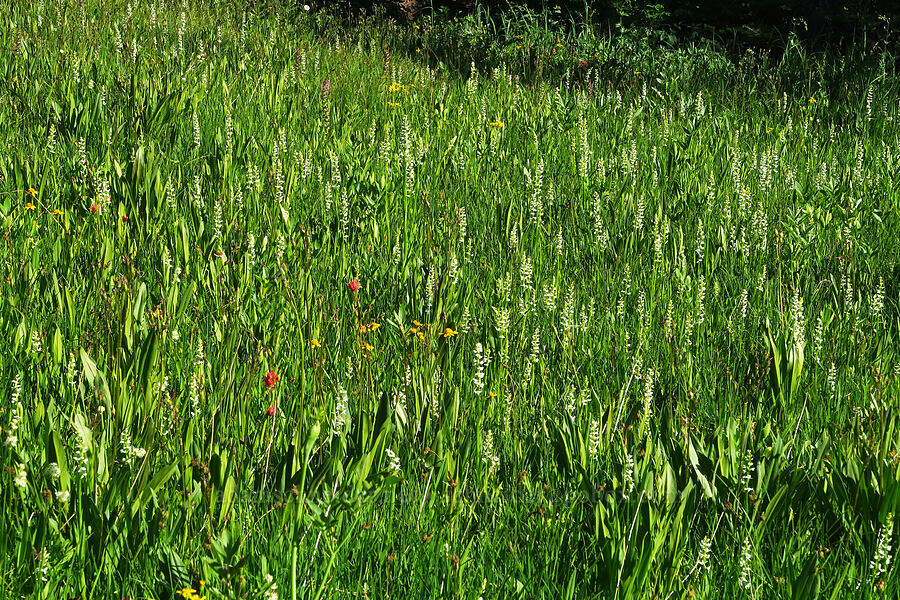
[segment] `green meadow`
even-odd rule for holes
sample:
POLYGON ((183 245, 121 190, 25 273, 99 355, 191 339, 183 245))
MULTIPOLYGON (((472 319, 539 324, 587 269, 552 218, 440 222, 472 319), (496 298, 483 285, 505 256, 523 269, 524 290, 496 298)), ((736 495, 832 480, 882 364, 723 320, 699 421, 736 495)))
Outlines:
POLYGON ((814 56, 793 36, 780 52, 728 52, 711 44, 672 44, 637 31, 549 28, 526 18, 398 21, 371 15, 343 22, 327 10, 212 1, 0 0, 0 534, 0 597, 49 599, 592 598, 891 598, 900 594, 894 551, 900 495, 900 311, 900 81, 894 56, 864 47, 814 56))

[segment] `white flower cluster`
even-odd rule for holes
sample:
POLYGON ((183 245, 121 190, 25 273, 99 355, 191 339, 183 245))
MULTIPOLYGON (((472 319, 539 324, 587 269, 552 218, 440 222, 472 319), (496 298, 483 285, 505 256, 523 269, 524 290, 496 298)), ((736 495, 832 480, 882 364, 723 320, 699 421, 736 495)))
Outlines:
POLYGON ((31 336, 31 354, 38 354, 42 353, 43 349, 40 334, 38 331, 34 330, 31 336))
POLYGON ((711 565, 709 561, 711 553, 712 543, 712 539, 707 535, 701 540, 697 563, 697 567, 701 572, 704 571, 709 572, 711 565))
POLYGON ((893 513, 888 513, 886 520, 879 533, 875 554, 869 565, 871 573, 871 581, 878 581, 888 570, 892 561, 891 549, 892 551, 891 538, 893 531, 893 513))
POLYGON ((556 309, 557 290, 554 282, 548 281, 543 287, 543 297, 546 310, 551 313, 555 311, 556 309))
POLYGON ((78 446, 73 460, 74 466, 74 472, 77 477, 82 480, 86 478, 88 473, 88 461, 87 450, 85 442, 79 435, 78 438, 78 446))
POLYGON ((644 383, 643 402, 644 418, 647 423, 653 416, 654 383, 655 373, 653 369, 650 367, 644 375, 644 383))
POLYGON ((24 464, 20 463, 17 463, 14 479, 14 484, 21 488, 27 488, 27 477, 24 464))
POLYGON ((399 458, 390 448, 385 448, 385 454, 387 455, 389 462, 389 467, 391 471, 398 472, 401 470, 401 466, 399 458))
POLYGON ((78 372, 76 368, 76 362, 75 353, 73 350, 70 354, 67 366, 67 381, 70 386, 74 388, 76 386, 77 380, 78 372))
POLYGON ((632 455, 625 449, 625 468, 623 478, 624 487, 623 496, 626 497, 635 489, 634 472, 634 461, 632 455))
POLYGON ((485 386, 485 372, 490 363, 490 347, 484 347, 480 342, 475 344, 473 364, 475 371, 473 378, 473 387, 476 395, 481 395, 485 386))
POLYGON ((592 419, 590 425, 588 435, 588 447, 590 456, 592 460, 596 460, 597 458, 601 441, 599 423, 596 419, 592 419))
POLYGON ((495 453, 493 437, 493 431, 488 431, 485 435, 483 446, 483 452, 482 461, 488 466, 489 474, 493 473, 499 465, 499 456, 495 453))
POLYGON ((19 403, 22 385, 21 380, 21 374, 18 374, 12 383, 12 394, 11 398, 12 410, 12 414, 10 419, 9 430, 4 444, 12 448, 17 448, 18 440, 16 434, 21 418, 21 406, 19 403))
MULTIPOLYGON (((459 279, 459 264, 455 250, 451 252, 448 269, 448 278, 451 284, 452 285, 457 283, 459 279)), ((399 260, 395 260, 395 264, 399 264, 399 260)), ((398 251, 400 246, 397 246, 398 251)))
POLYGON ((252 270, 256 263, 255 237, 253 233, 249 231, 247 238, 247 249, 246 253, 247 259, 247 263, 250 270, 252 270))
POLYGON ((565 412, 569 415, 570 418, 574 418, 574 416, 576 405, 575 394, 575 390, 574 386, 570 384, 564 398, 563 404, 565 412))
POLYGON ((752 557, 751 553, 752 549, 750 537, 746 536, 744 542, 739 562, 740 576, 739 574, 738 585, 745 590, 752 590, 752 582, 751 578, 752 574, 752 557))
POLYGON ((146 449, 138 447, 132 445, 131 437, 129 432, 126 430, 122 432, 120 444, 120 452, 123 462, 130 467, 133 463, 135 458, 143 458, 146 454, 146 449))
POLYGON ((202 367, 205 363, 205 355, 204 348, 202 340, 198 339, 198 342, 195 359, 194 366, 203 368, 202 367))
POLYGON ((795 347, 802 348, 805 344, 805 330, 806 324, 804 312, 804 304, 798 288, 796 289, 791 304, 791 313, 792 333, 795 347))
POLYGON ((201 392, 203 389, 203 377, 202 372, 195 371, 192 376, 189 388, 190 390, 190 401, 192 416, 197 416, 200 410, 201 392))
POLYGON ((278 600, 277 584, 271 574, 266 573, 265 578, 264 577, 267 588, 264 595, 265 600, 278 600))
POLYGON ((339 385, 338 388, 338 399, 334 411, 332 429, 334 435, 340 435, 343 431, 345 424, 345 414, 348 409, 348 398, 347 393, 343 386, 339 385))

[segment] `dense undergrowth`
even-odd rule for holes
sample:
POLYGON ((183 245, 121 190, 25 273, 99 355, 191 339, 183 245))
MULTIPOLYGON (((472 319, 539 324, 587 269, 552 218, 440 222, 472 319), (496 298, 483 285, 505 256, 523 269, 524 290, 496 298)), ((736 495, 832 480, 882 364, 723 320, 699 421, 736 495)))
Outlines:
POLYGON ((732 598, 890 597, 899 593, 892 553, 898 497, 898 188, 900 95, 893 57, 869 51, 813 58, 794 42, 777 59, 759 51, 730 56, 710 46, 670 47, 654 36, 584 30, 562 34, 535 24, 395 23, 371 17, 341 28, 320 10, 246 14, 218 3, 2 2, 0 78, 0 277, 0 368, 3 483, 0 487, 0 597, 187 597, 732 598))

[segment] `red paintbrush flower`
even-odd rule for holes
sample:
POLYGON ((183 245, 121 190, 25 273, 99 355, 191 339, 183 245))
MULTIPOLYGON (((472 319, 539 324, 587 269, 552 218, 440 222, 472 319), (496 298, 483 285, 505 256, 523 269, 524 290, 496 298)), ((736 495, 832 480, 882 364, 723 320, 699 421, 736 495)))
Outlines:
POLYGON ((356 278, 355 278, 346 284, 350 289, 353 293, 357 292, 360 287, 356 278))
POLYGON ((264 378, 264 384, 267 389, 270 390, 274 388, 276 383, 279 381, 279 375, 275 372, 270 370, 266 374, 264 378))
POLYGON ((270 405, 266 412, 268 416, 273 417, 275 414, 275 409, 274 404, 272 405, 270 405))

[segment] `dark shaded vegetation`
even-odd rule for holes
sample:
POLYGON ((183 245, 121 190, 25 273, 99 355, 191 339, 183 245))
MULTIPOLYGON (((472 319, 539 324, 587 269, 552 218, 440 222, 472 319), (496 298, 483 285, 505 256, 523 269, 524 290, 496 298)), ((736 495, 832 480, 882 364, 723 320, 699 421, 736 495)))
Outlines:
POLYGON ((323 4, 328 10, 347 15, 372 14, 402 21, 414 21, 427 17, 457 19, 479 14, 493 22, 532 18, 547 26, 559 29, 577 29, 586 25, 634 28, 650 28, 680 41, 710 38, 733 47, 760 47, 778 51, 784 48, 792 31, 811 51, 862 44, 869 46, 880 45, 897 50, 895 31, 900 13, 900 3, 893 0, 749 0, 730 2, 719 0, 555 0, 342 0, 323 4))

